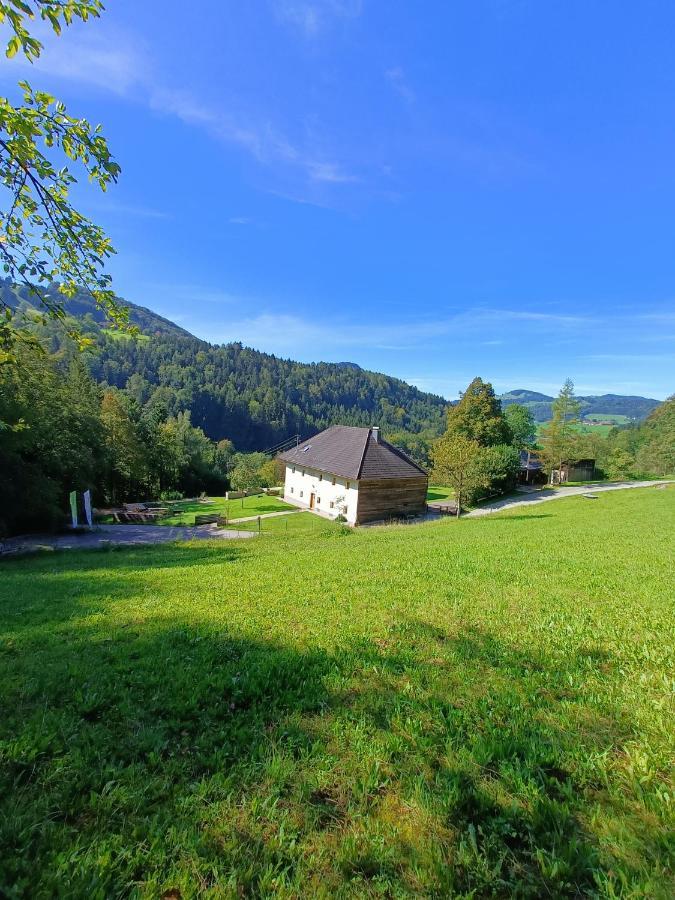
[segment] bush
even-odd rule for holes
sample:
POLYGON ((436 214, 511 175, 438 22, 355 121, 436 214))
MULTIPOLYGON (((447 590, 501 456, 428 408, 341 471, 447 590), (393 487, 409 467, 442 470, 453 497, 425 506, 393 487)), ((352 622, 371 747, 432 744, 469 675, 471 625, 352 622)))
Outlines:
POLYGON ((610 480, 625 480, 634 476, 635 460, 632 454, 617 447, 610 455, 607 461, 605 469, 607 476, 610 480))
POLYGON ((482 477, 476 479, 478 483, 482 482, 487 488, 477 490, 470 499, 474 501, 487 494, 502 494, 512 490, 515 486, 520 464, 520 456, 518 450, 508 445, 498 445, 494 446, 481 448, 474 461, 471 468, 482 477))
POLYGON ((184 495, 180 491, 174 490, 167 490, 160 493, 160 501, 176 501, 184 499, 184 495))

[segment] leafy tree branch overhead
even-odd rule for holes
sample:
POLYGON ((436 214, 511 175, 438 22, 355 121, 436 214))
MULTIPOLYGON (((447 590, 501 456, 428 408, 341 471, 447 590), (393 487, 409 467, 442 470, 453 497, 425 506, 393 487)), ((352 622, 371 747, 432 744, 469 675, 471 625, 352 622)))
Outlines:
MULTIPOLYGON (((128 314, 115 297, 103 265, 115 251, 102 228, 77 211, 70 202, 70 187, 78 180, 68 165, 73 162, 103 191, 119 177, 120 169, 111 154, 100 125, 69 115, 63 103, 44 91, 34 91, 26 81, 20 81, 21 101, 17 104, 0 96, 0 183, 3 189, 0 207, 0 258, 5 274, 30 288, 43 315, 64 321, 63 300, 83 289, 114 324, 127 325, 128 314), (58 290, 46 289, 57 280, 58 290)), ((5 53, 9 59, 21 53, 32 63, 44 48, 31 27, 40 18, 58 35, 77 18, 83 21, 99 16, 104 7, 99 0, 0 0, 0 24, 9 30, 5 53)), ((21 333, 12 310, 2 303, 3 316, 0 326, 0 363, 14 360, 12 349, 21 333)), ((67 325, 68 332, 82 344, 87 342, 76 329, 67 325)))

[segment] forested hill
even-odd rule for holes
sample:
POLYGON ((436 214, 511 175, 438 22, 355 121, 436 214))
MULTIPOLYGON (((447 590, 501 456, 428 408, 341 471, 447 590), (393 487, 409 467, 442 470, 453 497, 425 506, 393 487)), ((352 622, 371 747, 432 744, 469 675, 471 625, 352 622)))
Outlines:
MULTIPOLYGON (((230 439, 238 450, 262 450, 298 433, 304 437, 335 423, 361 425, 380 424, 390 436, 403 431, 435 436, 442 432, 447 402, 441 397, 421 391, 400 380, 343 363, 302 364, 247 348, 238 343, 216 346, 203 341, 148 310, 128 303, 131 321, 142 331, 135 339, 105 328, 105 322, 86 295, 67 302, 67 312, 78 320, 82 330, 95 339, 95 348, 87 354, 90 371, 99 383, 116 386, 144 410, 156 409, 159 416, 174 415, 189 409, 192 423, 214 440, 230 439)), ((3 300, 31 312, 27 294, 5 282, 1 284, 3 300)), ((51 324, 39 328, 57 350, 60 331, 51 324)))

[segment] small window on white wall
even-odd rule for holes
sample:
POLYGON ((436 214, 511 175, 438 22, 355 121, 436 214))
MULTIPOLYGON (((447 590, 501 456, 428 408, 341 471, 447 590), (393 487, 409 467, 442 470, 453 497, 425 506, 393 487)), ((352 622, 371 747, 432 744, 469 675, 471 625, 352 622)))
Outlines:
POLYGON ((320 473, 318 479, 320 483, 323 479, 323 474, 320 473))
POLYGON ((330 503, 330 509, 333 509, 334 507, 334 503, 332 500, 330 503))
POLYGON ((296 469, 294 465, 292 468, 292 473, 294 474, 296 471, 296 469))
POLYGON ((334 477, 332 477, 332 485, 335 486, 336 482, 336 478, 334 477))
POLYGON ((320 505, 321 501, 321 498, 319 497, 317 497, 317 505, 320 505))
POLYGON ((290 493, 292 494, 294 493, 294 489, 292 486, 290 489, 290 493))
POLYGON ((349 490, 350 488, 350 483, 348 480, 346 483, 346 489, 349 490))

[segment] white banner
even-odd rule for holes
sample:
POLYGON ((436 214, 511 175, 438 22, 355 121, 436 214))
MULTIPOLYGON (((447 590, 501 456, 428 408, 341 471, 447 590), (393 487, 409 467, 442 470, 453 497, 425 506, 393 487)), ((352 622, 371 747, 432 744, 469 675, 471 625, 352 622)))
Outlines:
POLYGON ((91 498, 91 494, 90 490, 86 490, 83 495, 84 503, 85 514, 88 526, 92 528, 93 524, 92 515, 91 498))
POLYGON ((72 528, 77 528, 78 524, 77 496, 76 491, 72 491, 69 496, 72 524, 72 528))

